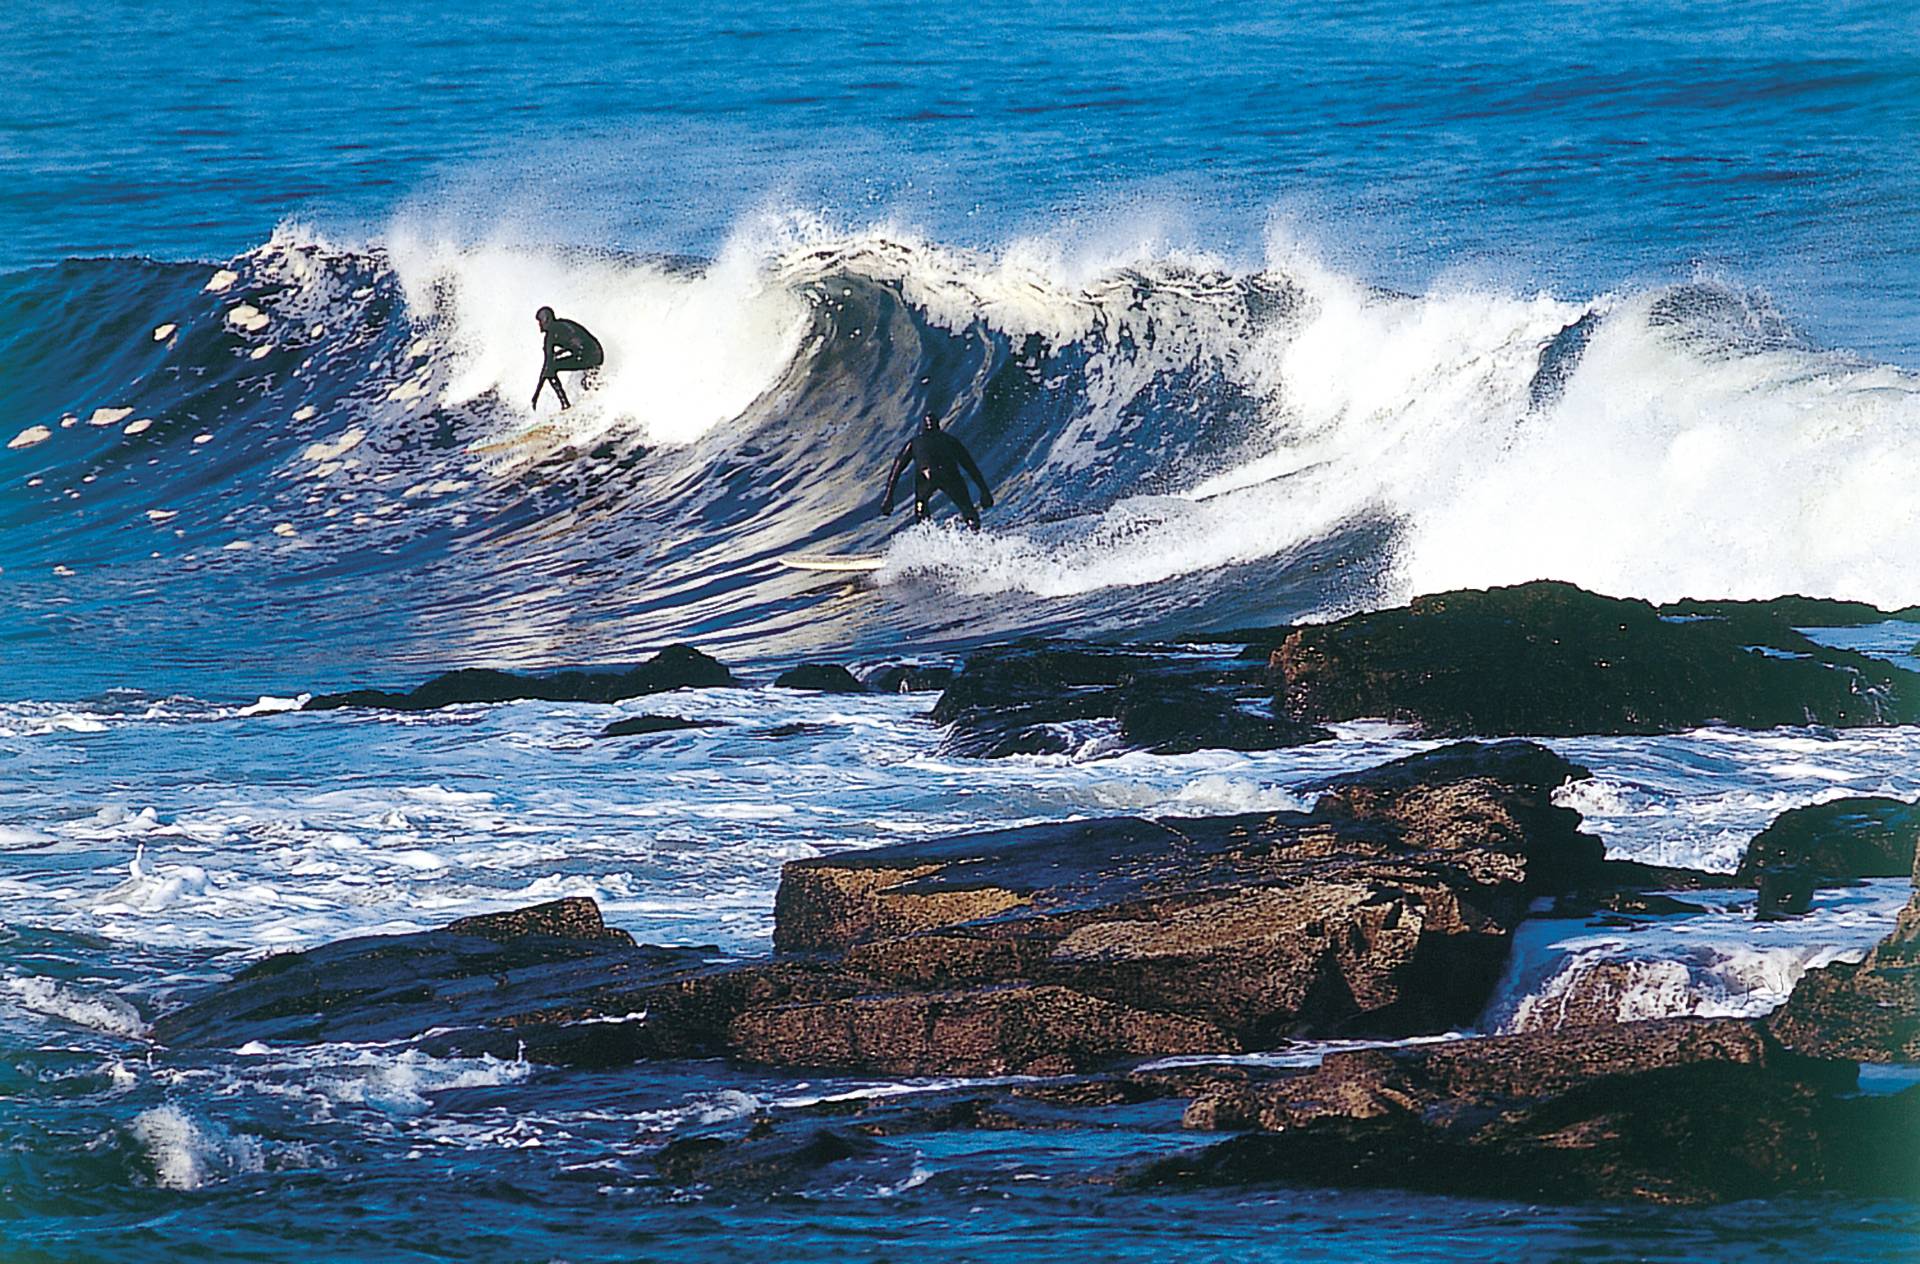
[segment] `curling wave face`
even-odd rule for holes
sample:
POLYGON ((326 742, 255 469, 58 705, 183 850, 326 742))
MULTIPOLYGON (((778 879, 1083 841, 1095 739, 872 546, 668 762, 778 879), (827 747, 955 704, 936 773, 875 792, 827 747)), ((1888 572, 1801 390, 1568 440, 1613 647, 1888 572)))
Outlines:
POLYGON ((294 226, 225 267, 87 259, 0 277, 0 415, 11 421, 0 456, 0 565, 20 595, 0 632, 28 649, 12 691, 35 697, 35 669, 74 679, 73 647, 104 684, 230 679, 236 693, 368 679, 411 665, 615 660, 676 637, 742 656, 969 640, 1037 630, 1168 632, 1231 626, 1396 602, 1422 591, 1551 577, 1650 599, 1802 592, 1902 605, 1920 600, 1911 567, 1920 521, 1899 473, 1920 463, 1920 378, 1806 344, 1763 296, 1711 278, 1578 302, 1460 287, 1412 297, 1369 288, 1275 234, 1256 269, 1146 243, 1091 253, 1033 240, 990 253, 954 249, 890 226, 849 231, 792 213, 752 219, 711 262, 463 242, 403 221, 376 248, 347 249, 294 226), (916 416, 930 409, 970 445, 1001 501, 983 535, 878 520, 879 479, 916 416), (610 350, 597 386, 563 416, 528 409, 540 351, 530 312, 544 302, 594 327, 610 350), (779 567, 783 553, 885 551, 877 589, 855 593, 779 567))

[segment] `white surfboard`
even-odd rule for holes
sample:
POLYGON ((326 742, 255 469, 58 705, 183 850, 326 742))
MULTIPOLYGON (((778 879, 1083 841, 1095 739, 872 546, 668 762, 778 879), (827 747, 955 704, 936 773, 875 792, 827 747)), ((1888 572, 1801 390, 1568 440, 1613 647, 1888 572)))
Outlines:
POLYGON ((550 423, 538 423, 531 427, 497 439, 472 443, 464 450, 471 454, 495 454, 562 438, 562 433, 557 425, 550 423))
POLYGON ((882 555, 847 555, 843 556, 799 555, 783 555, 779 560, 786 567, 805 571, 839 573, 861 573, 878 571, 885 564, 882 555))

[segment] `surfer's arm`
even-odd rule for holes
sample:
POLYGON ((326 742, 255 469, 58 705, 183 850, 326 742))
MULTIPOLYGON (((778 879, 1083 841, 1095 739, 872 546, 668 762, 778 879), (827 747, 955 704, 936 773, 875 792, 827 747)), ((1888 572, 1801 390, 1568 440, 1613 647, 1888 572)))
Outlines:
POLYGON ((953 454, 963 469, 980 488, 980 508, 991 508, 994 503, 993 497, 987 481, 972 457, 963 444, 956 439, 953 444, 953 454))
POLYGON ((897 484, 902 472, 911 464, 913 446, 910 440, 901 450, 894 462, 888 476, 881 511, 883 515, 890 514, 893 506, 897 484))
POLYGON ((550 380, 558 387, 558 381, 554 364, 555 354, 560 344, 552 332, 548 332, 545 341, 542 366, 532 401, 532 406, 537 407, 542 392, 550 380))

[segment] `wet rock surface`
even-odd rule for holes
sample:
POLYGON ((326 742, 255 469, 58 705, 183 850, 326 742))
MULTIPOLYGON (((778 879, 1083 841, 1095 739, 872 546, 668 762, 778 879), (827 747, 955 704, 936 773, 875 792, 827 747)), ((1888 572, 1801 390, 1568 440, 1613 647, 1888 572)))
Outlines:
POLYGON ((1805 972, 1786 1003, 1767 1019, 1770 1030, 1785 1044, 1804 1053, 1877 1062, 1920 1062, 1920 857, 1915 858, 1913 875, 1914 889, 1891 934, 1857 964, 1841 962, 1805 972))
POLYGON ((1768 874, 1793 874, 1809 886, 1831 886, 1865 878, 1907 876, 1914 867, 1920 836, 1920 806, 1897 799, 1872 796, 1847 798, 1784 811, 1750 843, 1735 876, 1745 885, 1758 885, 1768 874))
POLYGON ((1247 1130, 1229 1141, 1153 1165, 1140 1176, 1143 1183, 1283 1183, 1398 1186, 1439 1193, 1560 1200, 1640 1198, 1661 1203, 1702 1204, 1802 1190, 1912 1196, 1920 1145, 1920 1089, 1885 1098, 1851 1095, 1857 1072, 1852 1063, 1804 1058, 1785 1050, 1756 1021, 1676 1019, 1504 1037, 1329 1054, 1318 1069, 1259 1082, 1223 1084, 1194 1097, 1185 1120, 1200 1130, 1247 1130))
POLYGON ((1023 754, 1075 754, 1093 745, 1103 754, 1135 749, 1171 755, 1203 749, 1271 750, 1323 740, 1332 735, 1316 725, 1292 720, 1275 713, 1258 665, 1174 651, 1035 641, 981 651, 966 659, 930 714, 935 722, 952 726, 943 752, 967 757, 992 758, 1023 754))
POLYGON ((582 1064, 630 1061, 642 1047, 612 1048, 623 1024, 584 1021, 628 1014, 610 998, 646 983, 701 969, 712 950, 636 946, 626 932, 605 927, 592 900, 570 899, 524 909, 463 919, 435 931, 351 938, 308 951, 270 956, 240 971, 231 982, 156 1021, 155 1038, 176 1045, 237 1047, 250 1041, 293 1042, 409 1040, 438 1031, 422 1045, 431 1052, 469 1052, 582 1064))
POLYGON ((1412 724, 1429 737, 1664 733, 1714 723, 1753 728, 1819 723, 1839 727, 1911 722, 1920 716, 1920 675, 1857 653, 1820 646, 1787 622, 1805 612, 1798 603, 1726 603, 1661 610, 1646 602, 1602 597, 1563 583, 1541 581, 1512 587, 1425 595, 1404 607, 1292 630, 1269 660, 1280 713, 1307 724, 1377 717, 1412 724))
POLYGON ((360 707, 407 711, 428 710, 463 703, 492 703, 520 700, 571 702, 609 702, 682 688, 729 687, 736 682, 723 664, 686 645, 671 645, 637 666, 622 670, 569 671, 543 675, 526 675, 490 669, 469 668, 445 673, 408 692, 367 689, 314 696, 301 709, 313 711, 360 707))

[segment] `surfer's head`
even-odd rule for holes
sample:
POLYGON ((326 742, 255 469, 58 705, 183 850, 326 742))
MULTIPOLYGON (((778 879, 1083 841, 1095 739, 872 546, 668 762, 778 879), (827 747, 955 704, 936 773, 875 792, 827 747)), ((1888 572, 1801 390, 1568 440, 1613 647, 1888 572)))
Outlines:
POLYGON ((923 430, 928 431, 933 431, 939 429, 939 420, 937 414, 931 411, 927 411, 923 416, 922 423, 923 430))
POLYGON ((555 317, 555 311, 549 306, 541 306, 536 313, 536 323, 543 331, 555 317))

